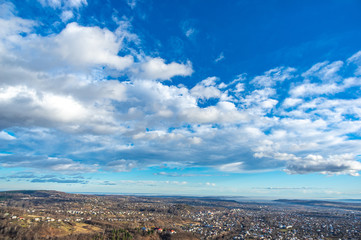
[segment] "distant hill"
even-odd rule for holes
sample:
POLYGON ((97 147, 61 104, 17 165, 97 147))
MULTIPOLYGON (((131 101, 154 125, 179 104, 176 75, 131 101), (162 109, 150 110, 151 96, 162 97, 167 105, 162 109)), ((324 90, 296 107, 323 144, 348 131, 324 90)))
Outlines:
POLYGON ((292 204, 308 206, 319 207, 325 207, 332 208, 345 209, 361 211, 361 203, 353 202, 348 203, 344 202, 331 201, 313 200, 309 200, 289 199, 277 199, 279 200, 274 200, 275 202, 288 204, 292 204))
POLYGON ((71 197, 77 196, 77 194, 70 194, 53 190, 13 190, 11 191, 6 191, 0 192, 0 200, 9 199, 15 199, 34 198, 44 198, 42 199, 51 198, 58 198, 65 199, 71 197))
POLYGON ((9 191, 4 191, 0 192, 0 194, 25 194, 30 195, 53 194, 66 194, 66 193, 58 191, 52 190, 11 190, 9 191))
POLYGON ((13 190, 9 191, 6 191, 0 192, 0 195, 18 195, 18 194, 34 196, 44 197, 52 195, 68 195, 67 193, 53 190, 13 190))

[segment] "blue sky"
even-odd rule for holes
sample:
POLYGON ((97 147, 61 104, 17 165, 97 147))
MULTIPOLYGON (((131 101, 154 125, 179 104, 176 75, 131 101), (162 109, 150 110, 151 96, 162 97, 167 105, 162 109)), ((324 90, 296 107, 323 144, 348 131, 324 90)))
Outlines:
POLYGON ((223 195, 277 198, 361 198, 360 180, 361 126, 361 28, 360 1, 263 1, 259 0, 223 1, 156 1, 134 0, 113 1, 71 0, 6 1, 0 0, 0 190, 21 189, 51 189, 70 192, 101 192, 193 195, 223 195))

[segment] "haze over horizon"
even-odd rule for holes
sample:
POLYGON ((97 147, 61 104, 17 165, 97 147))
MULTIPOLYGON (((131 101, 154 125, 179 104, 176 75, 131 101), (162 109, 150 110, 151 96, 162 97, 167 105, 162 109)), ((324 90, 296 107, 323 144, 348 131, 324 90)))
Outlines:
POLYGON ((114 0, 105 1, 93 0, 0 0, 0 190, 49 189, 67 192, 142 193, 169 195, 216 196, 245 196, 275 198, 338 198, 361 199, 360 179, 361 129, 361 2, 356 0, 342 1, 231 0, 225 2, 212 0, 208 1, 114 0))

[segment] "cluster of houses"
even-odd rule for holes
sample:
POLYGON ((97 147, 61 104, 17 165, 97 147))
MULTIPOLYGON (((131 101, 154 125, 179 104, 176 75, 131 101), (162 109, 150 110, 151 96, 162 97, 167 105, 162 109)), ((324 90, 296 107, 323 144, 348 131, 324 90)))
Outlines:
POLYGON ((91 220, 91 218, 65 218, 63 219, 50 217, 40 216, 27 215, 21 216, 12 215, 8 213, 3 214, 3 218, 7 218, 12 220, 16 220, 25 221, 29 223, 34 222, 81 222, 87 220, 91 220))
POLYGON ((161 233, 166 232, 172 234, 176 233, 177 232, 173 229, 164 229, 157 227, 148 228, 146 227, 142 227, 141 230, 145 232, 152 231, 152 230, 158 233, 161 233))

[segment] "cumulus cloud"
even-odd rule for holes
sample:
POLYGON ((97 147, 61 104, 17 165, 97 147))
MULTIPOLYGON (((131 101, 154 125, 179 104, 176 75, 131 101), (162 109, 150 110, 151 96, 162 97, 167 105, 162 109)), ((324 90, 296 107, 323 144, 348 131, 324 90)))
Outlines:
POLYGON ((61 19, 63 22, 67 22, 74 17, 74 13, 72 11, 68 10, 66 11, 64 11, 62 12, 60 18, 61 16, 61 19))
POLYGON ((150 79, 164 80, 168 80, 175 76, 190 76, 193 72, 192 65, 190 61, 185 64, 173 62, 167 64, 164 59, 160 58, 147 58, 146 61, 140 64, 139 68, 134 69, 134 73, 137 78, 150 79))
POLYGON ((24 32, 30 33, 35 24, 34 22, 14 17, 8 20, 4 20, 0 21, 0 26, 5 26, 0 31, 4 31, 0 36, 4 36, 1 46, 8 56, 3 56, 0 60, 4 62, 4 66, 17 67, 22 67, 34 71, 58 71, 61 69, 68 72, 83 70, 88 71, 91 67, 106 67, 120 71, 124 70, 132 65, 134 61, 133 56, 129 55, 121 56, 117 55, 123 46, 123 39, 129 35, 126 30, 114 33, 105 28, 81 26, 74 22, 67 24, 65 28, 58 34, 45 37, 32 34, 24 36, 18 35, 24 32))
POLYGON ((247 115, 243 113, 238 111, 233 102, 221 101, 214 106, 210 106, 205 108, 194 107, 185 109, 180 113, 180 117, 185 121, 193 123, 203 123, 201 124, 208 123, 230 123, 243 122, 247 119, 247 115))
POLYGON ((0 4, 1 17, 0 20, 0 40, 1 38, 0 48, 1 54, 7 52, 6 46, 12 46, 18 42, 20 38, 21 40, 20 34, 27 34, 31 32, 36 23, 35 21, 20 18, 14 15, 15 7, 12 3, 6 2, 0 4))
POLYGON ((203 80, 191 89, 191 94, 197 98, 203 100, 209 99, 212 98, 220 98, 222 93, 216 85, 217 77, 208 77, 207 79, 203 80))
POLYGON ((131 170, 137 166, 137 164, 136 162, 131 160, 127 160, 121 159, 122 160, 117 160, 109 162, 105 168, 105 169, 109 171, 122 172, 127 172, 131 170))
POLYGON ((353 154, 333 155, 329 155, 326 159, 320 155, 313 155, 311 154, 300 160, 289 162, 286 171, 292 174, 303 174, 319 172, 323 174, 330 174, 328 175, 337 174, 348 174, 354 176, 359 176, 358 171, 361 171, 361 162, 355 160, 353 154))
MULTIPOLYGON (((19 167, 65 173, 80 172, 93 172, 99 170, 122 172, 153 166, 176 166, 180 168, 192 166, 211 167, 223 172, 233 173, 283 169, 290 174, 302 174, 315 172, 325 174, 348 174, 356 176, 360 170, 359 156, 361 147, 360 135, 361 101, 357 93, 349 97, 347 90, 361 86, 358 72, 345 70, 358 68, 360 54, 356 53, 345 62, 319 62, 303 73, 291 67, 276 67, 256 77, 241 74, 232 79, 221 79, 215 76, 193 80, 197 82, 194 86, 161 82, 177 76, 190 77, 194 71, 191 62, 169 61, 160 57, 149 57, 136 48, 141 43, 136 35, 130 32, 129 21, 114 19, 118 27, 115 31, 94 26, 82 26, 76 22, 67 24, 57 33, 37 34, 33 28, 39 23, 16 17, 13 4, 3 3, 1 9, 4 13, 0 19, 0 140, 4 149, 0 161, 3 167, 19 167), (342 76, 346 72, 356 72, 351 76, 342 76), (128 42, 136 43, 134 49, 129 47, 128 42), (62 148, 62 157, 58 154, 57 148, 62 148)), ((70 20, 74 8, 79 8, 86 5, 86 1, 70 1, 66 2, 60 1, 42 1, 42 5, 62 10, 64 21, 70 20)))
POLYGON ((70 96, 59 95, 48 92, 37 91, 36 89, 30 89, 24 86, 16 86, 12 87, 6 87, 0 88, 0 110, 8 113, 0 119, 0 128, 5 128, 13 126, 17 126, 30 127, 34 126, 47 127, 58 127, 66 131, 74 132, 86 130, 91 125, 93 125, 95 131, 103 132, 102 128, 106 126, 110 127, 112 120, 111 116, 106 117, 106 111, 96 108, 104 113, 97 112, 101 115, 94 115, 97 110, 88 106, 70 96))
POLYGON ((283 102, 283 106, 286 108, 293 107, 297 105, 298 105, 303 102, 303 99, 299 98, 286 98, 283 102))
POLYGON ((3 156, 0 160, 1 167, 7 167, 5 168, 14 167, 21 167, 37 169, 43 169, 55 172, 66 173, 64 174, 72 173, 76 173, 93 172, 97 170, 98 166, 96 165, 90 165, 77 162, 70 159, 65 158, 47 157, 25 156, 13 155, 11 154, 7 156, 3 156))
POLYGON ((76 23, 69 23, 62 32, 53 39, 49 40, 56 50, 55 54, 65 61, 70 63, 73 66, 85 66, 104 65, 119 70, 123 70, 133 64, 133 57, 129 55, 122 57, 117 55, 121 48, 121 42, 116 35, 107 29, 101 29, 97 27, 86 27, 80 26, 76 23))

